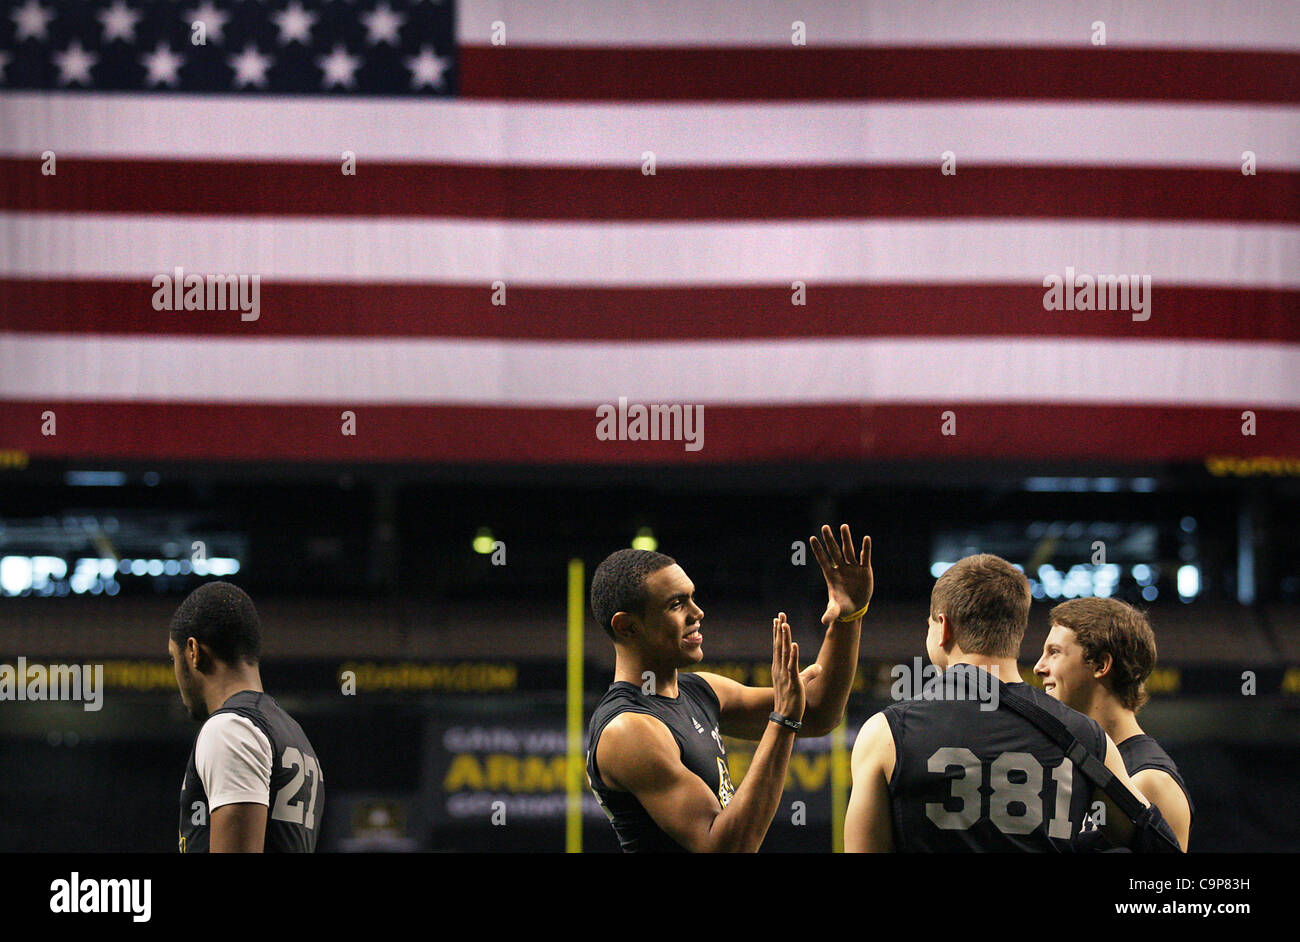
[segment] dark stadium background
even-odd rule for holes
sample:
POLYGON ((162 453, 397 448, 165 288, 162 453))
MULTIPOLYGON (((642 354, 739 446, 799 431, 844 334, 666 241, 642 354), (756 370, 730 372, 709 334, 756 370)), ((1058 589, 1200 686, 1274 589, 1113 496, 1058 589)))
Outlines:
MULTIPOLYGON (((96 466, 37 462, 5 472, 0 494, 0 556, 99 557, 107 539, 120 558, 185 558, 178 548, 203 539, 209 556, 239 560, 233 580, 253 594, 264 622, 264 684, 302 724, 320 753, 328 793, 321 850, 554 851, 564 848, 565 576, 569 558, 594 563, 641 532, 684 565, 703 605, 706 661, 753 682, 766 681, 768 618, 786 609, 808 659, 816 652, 824 593, 816 565, 794 566, 791 547, 824 522, 846 521, 874 538, 877 590, 864 630, 859 688, 849 709, 849 734, 888 699, 889 667, 921 655, 932 564, 969 539, 1020 564, 1088 565, 1097 533, 1124 574, 1114 593, 1149 608, 1161 653, 1152 701, 1139 718, 1180 763, 1196 804, 1193 851, 1295 850, 1300 844, 1290 808, 1300 762, 1300 505, 1295 478, 1225 473, 1200 466, 908 465, 695 469, 295 467, 96 466), (1200 569, 1199 593, 1180 601, 1176 572, 1189 564, 1200 569), (484 530, 505 546, 505 566, 474 549, 484 530), (1158 598, 1145 602, 1131 569, 1147 564, 1158 598), (344 697, 336 679, 345 668, 358 671, 358 693, 344 697), (1242 577, 1253 580, 1254 601, 1241 605, 1242 577), (491 823, 495 801, 504 803, 505 825, 491 823), (1256 694, 1242 694, 1246 671, 1256 676, 1256 694)), ((167 617, 199 577, 116 574, 116 595, 49 579, 49 588, 0 599, 4 662, 105 663, 109 688, 99 713, 66 703, 5 703, 0 715, 0 851, 169 851, 175 846, 179 781, 196 728, 182 713, 165 650, 167 617)), ((765 850, 831 850, 829 737, 801 744, 765 850), (805 802, 806 824, 793 824, 795 801, 805 802)), ((611 647, 587 615, 586 710, 610 678, 611 647)), ((615 850, 610 830, 588 793, 583 847, 589 851, 615 850)), ((1046 630, 1050 598, 1035 602, 1021 667, 1031 667, 1046 630)), ((730 742, 734 776, 743 775, 744 744, 730 742)))

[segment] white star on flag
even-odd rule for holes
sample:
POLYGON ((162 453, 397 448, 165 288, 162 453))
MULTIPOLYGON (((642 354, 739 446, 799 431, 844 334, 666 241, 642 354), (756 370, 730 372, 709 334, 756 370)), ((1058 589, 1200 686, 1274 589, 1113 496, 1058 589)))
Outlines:
POLYGON ((368 42, 373 45, 383 42, 395 45, 400 43, 398 32, 406 19, 395 13, 387 3, 382 3, 369 14, 360 17, 366 27, 368 34, 368 42))
POLYGON ((57 54, 53 58, 60 72, 60 84, 69 85, 76 81, 87 85, 91 84, 90 69, 98 62, 98 57, 83 48, 79 40, 73 40, 72 44, 62 52, 57 54))
POLYGON ((148 85, 161 85, 176 86, 179 81, 178 71, 185 60, 160 41, 153 52, 141 57, 141 62, 149 72, 145 80, 148 85))
POLYGON ((114 4, 106 10, 100 11, 97 15, 104 29, 103 41, 107 42, 117 39, 130 43, 135 42, 135 28, 142 14, 127 7, 123 0, 115 0, 114 4))
POLYGON ((323 86, 327 88, 335 86, 351 87, 354 83, 354 73, 361 63, 361 59, 349 55, 342 45, 336 45, 329 56, 318 58, 317 63, 324 71, 323 86))
POLYGON ((267 84, 267 78, 266 73, 273 61, 269 56, 264 56, 251 44, 247 44, 240 55, 228 59, 228 63, 235 71, 234 82, 236 87, 256 86, 264 88, 267 84))
POLYGON ((224 42, 222 31, 229 19, 228 15, 220 12, 210 0, 206 0, 203 4, 197 8, 186 13, 187 21, 192 28, 194 22, 203 22, 208 38, 215 42, 224 42))
POLYGON ((42 7, 34 0, 30 0, 24 6, 14 11, 10 16, 16 25, 15 41, 20 41, 27 38, 47 39, 48 27, 49 22, 54 18, 54 13, 42 7))
POLYGON ((422 46, 417 57, 409 57, 404 60, 405 64, 412 72, 411 88, 419 88, 426 85, 432 88, 441 87, 444 74, 450 66, 450 60, 444 57, 439 57, 430 46, 422 46))
POLYGON ((285 10, 274 14, 270 17, 280 29, 279 42, 283 45, 287 45, 291 42, 297 41, 304 45, 311 45, 310 31, 317 19, 316 15, 305 10, 297 0, 293 0, 285 10))

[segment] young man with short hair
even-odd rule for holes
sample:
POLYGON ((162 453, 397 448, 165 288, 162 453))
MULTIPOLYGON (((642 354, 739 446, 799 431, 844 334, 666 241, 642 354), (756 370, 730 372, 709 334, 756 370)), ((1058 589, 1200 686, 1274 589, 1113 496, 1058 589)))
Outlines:
POLYGON ((300 726, 262 688, 259 669, 261 631, 256 609, 247 594, 230 583, 218 581, 202 585, 184 600, 171 619, 168 644, 181 699, 193 719, 203 722, 189 758, 181 790, 179 849, 184 853, 221 852, 311 852, 315 850, 324 803, 323 776, 314 750, 300 726))
POLYGON ((1138 789, 1158 807, 1186 852, 1194 810, 1188 791, 1175 763, 1154 738, 1144 733, 1135 716, 1148 699, 1145 683, 1157 663, 1154 634, 1146 617, 1138 610, 1114 598, 1079 598, 1056 605, 1050 612, 1050 631, 1034 671, 1043 681, 1045 693, 1098 722, 1116 744, 1129 775, 1138 789))
MULTIPOLYGON (((845 847, 849 852, 1071 851, 1088 818, 1095 787, 1050 735, 1006 704, 1011 697, 1022 698, 1057 722, 1125 787, 1134 792, 1116 748, 1098 724, 1023 682, 1017 660, 1028 622, 1031 594, 1026 576, 1009 562, 988 553, 962 558, 939 577, 932 591, 926 645, 931 662, 941 671, 922 698, 892 704, 866 721, 852 750, 852 789, 845 825, 845 847)), ((1119 847, 1147 836, 1104 795, 1109 812, 1100 836, 1119 847)), ((1143 814, 1143 822, 1167 833, 1167 825, 1143 814)))
POLYGON ((757 852, 777 810, 796 733, 817 736, 830 732, 841 721, 856 669, 861 622, 873 591, 869 536, 856 552, 848 525, 843 525, 838 543, 828 527, 810 541, 827 583, 828 605, 821 621, 828 626, 817 663, 799 672, 799 650, 783 612, 772 620, 772 688, 749 687, 713 673, 684 671, 703 660, 702 610, 695 600, 695 586, 671 556, 627 548, 609 555, 595 571, 590 592, 593 613, 616 647, 615 678, 590 720, 587 770, 590 783, 625 852, 757 852), (722 735, 760 741, 742 784, 734 788, 727 767, 722 735))

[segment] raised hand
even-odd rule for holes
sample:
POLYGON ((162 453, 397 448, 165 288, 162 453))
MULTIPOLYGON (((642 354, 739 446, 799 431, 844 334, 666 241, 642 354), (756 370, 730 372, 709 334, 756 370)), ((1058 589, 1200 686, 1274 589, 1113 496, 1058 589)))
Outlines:
POLYGON ((859 611, 871 601, 874 585, 871 563, 871 536, 863 537, 860 553, 855 550, 849 526, 842 523, 838 543, 829 525, 822 525, 822 541, 815 536, 810 538, 810 543, 827 583, 828 603, 821 620, 824 625, 830 626, 839 618, 859 611))
POLYGON ((772 677, 775 711, 792 720, 802 721, 806 700, 804 677, 800 675, 798 646, 792 639, 792 633, 784 612, 773 619, 773 652, 772 677))

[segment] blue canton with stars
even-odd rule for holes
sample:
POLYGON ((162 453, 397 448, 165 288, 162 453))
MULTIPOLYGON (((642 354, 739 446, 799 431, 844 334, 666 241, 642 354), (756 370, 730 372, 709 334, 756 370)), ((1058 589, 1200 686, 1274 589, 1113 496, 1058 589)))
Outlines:
POLYGON ((458 88, 453 0, 179 0, 0 0, 0 89, 207 92, 283 95, 301 94, 448 97, 458 88))

